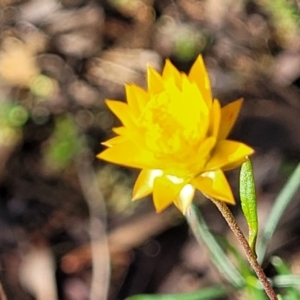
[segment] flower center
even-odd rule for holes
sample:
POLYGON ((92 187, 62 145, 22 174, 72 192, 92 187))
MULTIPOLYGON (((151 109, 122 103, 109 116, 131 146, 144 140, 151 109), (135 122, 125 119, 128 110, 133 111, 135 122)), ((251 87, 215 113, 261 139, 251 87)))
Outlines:
POLYGON ((140 118, 139 123, 145 136, 145 142, 148 148, 155 153, 155 155, 161 158, 172 155, 177 157, 174 159, 181 159, 185 157, 193 155, 194 151, 199 143, 202 139, 200 132, 201 120, 201 112, 192 108, 187 101, 184 101, 184 95, 179 91, 177 91, 177 95, 171 97, 166 91, 153 96, 149 102, 140 118))

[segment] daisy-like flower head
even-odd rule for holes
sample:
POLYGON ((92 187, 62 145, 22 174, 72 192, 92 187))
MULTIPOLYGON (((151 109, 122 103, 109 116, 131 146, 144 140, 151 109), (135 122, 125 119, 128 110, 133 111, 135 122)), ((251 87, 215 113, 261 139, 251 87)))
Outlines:
POLYGON ((188 207, 192 201, 196 189, 208 197, 232 204, 235 203, 230 186, 223 172, 239 166, 254 152, 252 148, 240 142, 228 140, 227 137, 237 118, 242 104, 242 99, 237 100, 221 108, 218 100, 212 98, 210 82, 202 57, 198 56, 188 75, 180 72, 167 59, 161 76, 154 68, 148 67, 147 81, 148 85, 147 91, 133 84, 126 84, 126 91, 127 103, 113 100, 106 101, 109 108, 119 118, 123 125, 113 129, 117 136, 103 143, 108 148, 96 156, 101 159, 125 166, 141 169, 133 190, 133 200, 138 200, 152 193, 156 211, 160 212, 173 203, 185 214, 188 207))

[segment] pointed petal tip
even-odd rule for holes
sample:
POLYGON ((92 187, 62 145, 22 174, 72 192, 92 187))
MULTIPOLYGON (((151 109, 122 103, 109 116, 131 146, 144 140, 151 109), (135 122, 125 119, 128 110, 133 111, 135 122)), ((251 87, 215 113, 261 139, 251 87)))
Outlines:
POLYGON ((108 140, 104 141, 100 143, 102 146, 108 147, 108 148, 113 146, 117 140, 122 138, 121 136, 118 136, 114 137, 108 140))
POLYGON ((218 138, 219 140, 226 139, 227 137, 230 133, 234 125, 235 124, 243 104, 244 100, 245 99, 241 98, 239 99, 229 103, 221 108, 221 121, 219 134, 218 138))
POLYGON ((172 203, 172 201, 158 201, 158 199, 154 199, 157 197, 154 195, 153 196, 153 201, 155 209, 155 210, 157 213, 161 213, 161 212, 169 207, 172 203))
POLYGON ((96 158, 102 160, 102 152, 101 152, 97 154, 96 153, 96 158))
POLYGON ((153 67, 149 66, 147 68, 147 77, 148 93, 152 93, 155 94, 161 92, 164 88, 162 76, 153 68, 153 67))
POLYGON ((192 183, 199 191, 209 199, 215 199, 231 204, 235 204, 234 196, 233 196, 231 188, 222 170, 218 170, 214 171, 211 171, 203 174, 195 178, 192 183))
POLYGON ((236 203, 234 198, 233 197, 231 198, 232 197, 228 198, 224 199, 226 198, 222 199, 219 200, 222 201, 226 203, 231 205, 235 205, 236 203))
POLYGON ((198 61, 203 62, 203 55, 201 54, 199 54, 196 59, 195 61, 197 61, 200 62, 198 61))
POLYGON ((166 209, 164 208, 159 208, 155 207, 155 209, 156 213, 160 213, 164 210, 166 209))
POLYGON ((132 196, 131 201, 133 202, 139 199, 140 199, 140 198, 135 190, 135 188, 133 188, 132 196))
POLYGON ((250 155, 252 155, 256 152, 255 151, 252 147, 249 147, 249 154, 244 158, 248 160, 250 155))
POLYGON ((133 193, 131 201, 134 202, 141 199, 141 198, 143 198, 138 195, 134 195, 133 193))
POLYGON ((255 152, 255 150, 251 147, 246 144, 242 143, 241 144, 243 145, 244 149, 245 152, 243 161, 245 161, 249 159, 249 156, 254 154, 255 152))
POLYGON ((211 106, 212 100, 212 96, 210 80, 208 74, 202 55, 199 55, 192 66, 188 74, 188 77, 190 81, 195 82, 198 87, 198 88, 201 93, 204 100, 208 106, 209 107, 211 106))
POLYGON ((187 212, 189 207, 190 207, 190 204, 180 207, 176 205, 176 206, 183 215, 185 216, 187 212))
POLYGON ((181 189, 181 190, 177 198, 173 201, 176 206, 181 212, 184 216, 185 215, 194 198, 195 192, 195 188, 192 184, 188 183, 181 189))
POLYGON ((236 203, 234 197, 233 199, 233 195, 229 195, 229 197, 225 197, 225 195, 221 196, 215 196, 213 197, 204 193, 202 194, 207 198, 211 200, 212 199, 219 201, 224 202, 231 205, 235 205, 236 203))
POLYGON ((107 106, 109 107, 109 106, 114 104, 112 103, 118 102, 122 102, 120 100, 106 99, 104 101, 107 106))
POLYGON ((101 142, 101 146, 102 145, 106 147, 112 147, 110 146, 112 145, 107 142, 101 142))
POLYGON ((158 72, 153 68, 154 67, 149 64, 147 64, 147 73, 152 72, 156 72, 154 73, 158 72))
POLYGON ((136 189, 135 186, 133 190, 132 199, 131 199, 134 203, 134 201, 141 200, 143 198, 147 197, 150 193, 151 192, 141 190, 141 191, 136 189))

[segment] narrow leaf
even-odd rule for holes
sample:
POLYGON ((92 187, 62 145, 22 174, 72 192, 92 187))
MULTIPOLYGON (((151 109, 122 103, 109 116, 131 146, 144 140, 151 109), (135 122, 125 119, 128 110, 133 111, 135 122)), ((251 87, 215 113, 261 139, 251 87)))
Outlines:
POLYGON ((285 287, 286 289, 285 295, 285 299, 294 300, 298 300, 300 296, 300 292, 298 291, 297 287, 299 287, 300 281, 300 276, 296 276, 292 275, 291 271, 287 265, 285 263, 280 257, 274 256, 271 260, 272 265, 274 266, 276 270, 279 275, 274 277, 273 280, 273 284, 278 287, 285 287))
POLYGON ((249 159, 244 163, 242 165, 240 175, 240 192, 241 206, 249 228, 248 239, 249 244, 253 252, 255 253, 256 242, 258 230, 257 206, 255 190, 255 185, 252 165, 249 159))
POLYGON ((236 268, 229 259, 213 235, 210 231, 200 211, 196 206, 192 204, 189 208, 186 214, 186 218, 189 225, 196 239, 199 244, 204 243, 210 252, 212 261, 217 268, 220 272, 231 284, 237 288, 239 288, 244 285, 244 279, 236 268))
POLYGON ((197 291, 197 292, 182 294, 175 294, 155 295, 151 295, 143 294, 132 296, 125 299, 127 300, 211 300, 226 296, 227 293, 223 286, 213 286, 197 291))
POLYGON ((267 246, 278 224, 280 219, 286 208, 291 201, 294 195, 298 189, 300 185, 300 179, 299 181, 300 173, 300 162, 290 176, 286 184, 277 197, 275 201, 264 228, 262 234, 260 241, 258 244, 258 251, 257 251, 260 264, 263 260, 266 252, 267 246))

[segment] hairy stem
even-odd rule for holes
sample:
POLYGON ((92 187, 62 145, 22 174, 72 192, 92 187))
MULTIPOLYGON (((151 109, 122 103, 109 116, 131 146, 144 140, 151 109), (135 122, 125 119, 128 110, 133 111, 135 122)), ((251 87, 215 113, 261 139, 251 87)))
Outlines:
POLYGON ((210 199, 217 207, 225 219, 229 226, 232 231, 243 248, 245 252, 247 259, 255 272, 258 278, 262 284, 270 300, 279 300, 276 294, 266 276, 262 268, 258 262, 255 254, 250 247, 242 231, 238 225, 234 217, 229 209, 225 203, 223 202, 212 199, 210 199))

